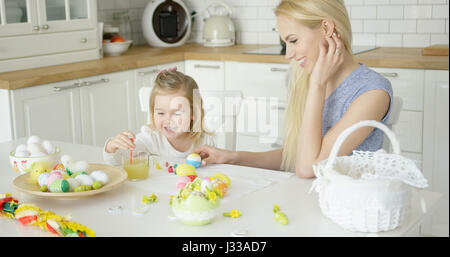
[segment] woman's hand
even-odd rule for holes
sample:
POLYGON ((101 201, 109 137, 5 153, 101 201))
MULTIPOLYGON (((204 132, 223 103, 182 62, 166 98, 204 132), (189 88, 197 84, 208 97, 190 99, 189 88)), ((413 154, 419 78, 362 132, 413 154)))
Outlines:
POLYGON ((109 153, 113 153, 117 151, 119 148, 125 150, 134 150, 136 146, 134 142, 135 136, 132 132, 128 131, 125 131, 120 133, 110 140, 109 141, 105 147, 105 151, 109 153))
POLYGON ((202 159, 202 166, 205 166, 211 164, 220 164, 229 163, 233 160, 233 155, 235 152, 217 148, 210 146, 204 145, 198 147, 193 150, 193 152, 199 154, 202 159))
POLYGON ((310 78, 310 88, 318 87, 323 89, 326 88, 328 81, 335 73, 340 67, 344 60, 344 46, 340 37, 335 31, 331 37, 324 36, 328 44, 323 43, 319 45, 319 51, 320 51, 318 59, 311 73, 310 78))

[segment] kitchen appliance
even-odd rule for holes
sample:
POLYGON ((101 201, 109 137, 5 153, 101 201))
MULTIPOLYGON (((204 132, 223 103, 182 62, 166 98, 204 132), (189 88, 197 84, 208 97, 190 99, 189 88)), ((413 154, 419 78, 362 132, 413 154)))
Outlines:
MULTIPOLYGON (((281 46, 275 46, 262 48, 243 52, 245 54, 250 54, 269 55, 284 55, 285 53, 285 47, 281 46)), ((378 48, 379 47, 370 46, 366 46, 354 45, 356 46, 352 46, 353 52, 354 55, 361 53, 373 50, 378 48)))
POLYGON ((142 20, 142 28, 144 36, 149 45, 156 47, 174 47, 184 44, 189 37, 191 32, 191 18, 188 10, 185 4, 180 0, 152 0, 148 2, 143 13, 142 20))
POLYGON ((232 12, 231 8, 223 2, 219 1, 213 1, 205 10, 206 16, 204 20, 203 35, 203 42, 204 46, 209 47, 221 47, 230 46, 235 44, 235 28, 230 16, 231 16, 232 12), (218 9, 216 8, 216 14, 211 14, 209 10, 210 7, 219 7, 224 7, 227 12, 225 15, 219 15, 218 9))

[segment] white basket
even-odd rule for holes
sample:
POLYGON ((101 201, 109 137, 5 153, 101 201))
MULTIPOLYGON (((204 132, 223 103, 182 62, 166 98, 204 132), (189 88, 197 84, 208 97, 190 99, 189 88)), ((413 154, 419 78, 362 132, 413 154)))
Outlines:
POLYGON ((319 194, 319 204, 323 214, 339 225, 348 230, 362 232, 377 232, 391 230, 402 224, 409 215, 413 187, 420 188, 427 188, 427 181, 413 161, 401 156, 399 144, 393 132, 385 125, 376 121, 361 121, 344 130, 337 139, 331 151, 329 158, 312 167, 317 178, 313 183, 311 190, 315 189, 319 194), (388 136, 393 148, 393 153, 389 154, 382 150, 375 152, 354 151, 351 156, 336 157, 339 149, 346 138, 355 130, 367 126, 379 128, 388 136))

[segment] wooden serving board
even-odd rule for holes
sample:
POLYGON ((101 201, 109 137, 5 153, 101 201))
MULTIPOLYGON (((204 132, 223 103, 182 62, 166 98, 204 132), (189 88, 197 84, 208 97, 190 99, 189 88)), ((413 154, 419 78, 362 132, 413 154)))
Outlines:
POLYGON ((440 44, 438 45, 434 45, 427 47, 425 47, 422 51, 422 55, 425 56, 448 56, 449 54, 449 45, 446 45, 440 44))

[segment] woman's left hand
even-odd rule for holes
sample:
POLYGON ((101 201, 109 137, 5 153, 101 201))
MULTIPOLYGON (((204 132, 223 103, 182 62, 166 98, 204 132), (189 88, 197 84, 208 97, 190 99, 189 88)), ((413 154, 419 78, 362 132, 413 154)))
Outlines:
POLYGON ((328 44, 328 46, 324 43, 319 46, 320 51, 318 59, 311 73, 310 78, 310 88, 313 87, 325 88, 327 84, 329 79, 333 76, 340 67, 344 60, 344 53, 345 49, 341 39, 335 31, 331 37, 325 37, 328 44))

